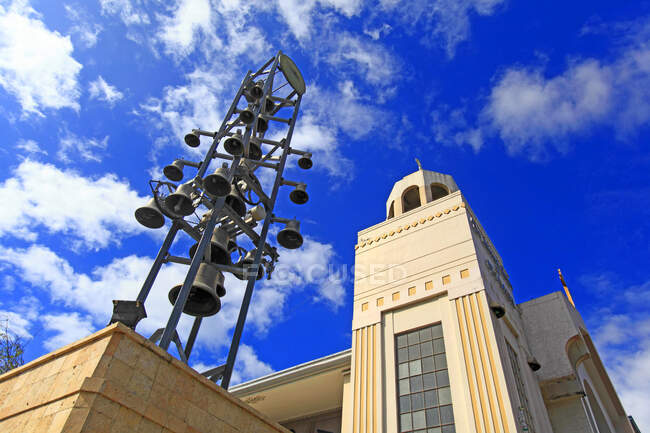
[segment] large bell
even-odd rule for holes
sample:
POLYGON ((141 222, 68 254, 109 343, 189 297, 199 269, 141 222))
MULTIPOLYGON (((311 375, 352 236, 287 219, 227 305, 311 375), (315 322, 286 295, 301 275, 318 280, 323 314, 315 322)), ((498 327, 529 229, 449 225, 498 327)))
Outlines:
POLYGON ((174 213, 179 215, 186 216, 190 215, 195 211, 192 202, 191 194, 193 190, 192 181, 189 181, 178 186, 175 192, 166 197, 165 202, 166 207, 174 213))
POLYGON ((178 182, 178 181, 182 180, 183 176, 183 170, 184 164, 179 160, 174 160, 172 163, 164 167, 163 173, 166 177, 172 181, 178 182))
POLYGON ((138 222, 144 226, 150 228, 159 228, 163 226, 165 220, 163 214, 156 203, 155 199, 151 198, 146 205, 138 208, 135 212, 135 217, 138 222))
MULTIPOLYGON (((219 293, 225 295, 224 280, 223 274, 210 264, 202 262, 199 266, 196 276, 183 310, 183 313, 197 317, 202 317, 211 316, 217 313, 221 307, 221 302, 219 298, 219 293)), ((182 287, 182 283, 171 289, 168 295, 169 300, 174 305, 182 287)))
POLYGON ((245 109, 241 111, 240 110, 239 117, 240 119, 244 124, 249 125, 254 121, 255 115, 253 111, 250 106, 245 109))
POLYGON ((205 177, 203 181, 203 186, 206 191, 210 194, 214 196, 221 197, 226 196, 230 191, 231 185, 227 177, 227 168, 221 167, 217 169, 216 168, 215 172, 205 177))
POLYGON ((259 139, 255 137, 251 137, 249 143, 249 153, 248 158, 252 160, 260 160, 262 157, 262 151, 259 139))
MULTIPOLYGON (((238 261, 235 266, 242 268, 240 272, 234 272, 233 275, 237 278, 241 280, 247 280, 250 272, 252 272, 252 265, 254 264, 254 260, 255 250, 249 250, 242 259, 238 261)), ((264 274, 264 268, 261 263, 258 269, 256 280, 260 280, 264 274)))
POLYGON ((313 163, 311 159, 311 155, 307 154, 303 154, 298 160, 298 166, 302 169, 310 169, 313 165, 313 163))
POLYGON ((226 197, 225 203, 233 209, 240 217, 244 217, 246 213, 246 205, 234 184, 232 185, 230 191, 226 197))
POLYGON ((263 205, 257 205, 250 209, 250 213, 254 221, 260 221, 266 218, 266 210, 263 205))
POLYGON ((244 149, 241 132, 239 129, 238 131, 224 141, 224 149, 232 155, 237 156, 242 154, 244 149))
POLYGON ((290 194, 290 200, 296 204, 304 204, 308 201, 309 197, 306 191, 306 184, 300 182, 290 194))
MULTIPOLYGON (((230 265, 231 263, 229 247, 230 238, 227 232, 219 227, 214 229, 211 239, 210 248, 210 262, 223 265, 230 265)), ((198 247, 198 242, 190 247, 189 256, 193 258, 198 247)))
POLYGON ((200 144, 200 135, 197 131, 193 130, 192 132, 185 135, 184 140, 187 145, 191 147, 198 147, 200 144))
POLYGON ((277 236, 277 240, 279 244, 285 248, 290 249, 296 249, 300 247, 303 243, 303 238, 300 233, 300 223, 296 220, 289 220, 286 224, 285 228, 280 231, 277 236))

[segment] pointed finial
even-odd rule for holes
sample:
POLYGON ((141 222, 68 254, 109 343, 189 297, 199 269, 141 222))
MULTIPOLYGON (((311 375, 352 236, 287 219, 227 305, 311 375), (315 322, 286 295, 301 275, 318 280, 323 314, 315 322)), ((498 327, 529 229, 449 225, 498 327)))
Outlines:
POLYGON ((422 170, 422 166, 418 158, 415 158, 415 160, 418 166, 418 170, 422 170))
POLYGON ((563 287, 568 300, 573 306, 575 309, 575 305, 568 287, 566 283, 562 274, 561 270, 558 267, 558 274, 563 287))

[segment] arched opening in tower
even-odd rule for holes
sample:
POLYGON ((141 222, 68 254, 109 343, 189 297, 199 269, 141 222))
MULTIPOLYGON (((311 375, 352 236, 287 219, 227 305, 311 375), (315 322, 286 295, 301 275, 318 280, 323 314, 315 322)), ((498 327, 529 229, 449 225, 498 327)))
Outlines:
POLYGON ((443 185, 434 183, 430 185, 430 189, 432 198, 432 201, 434 201, 445 196, 449 194, 449 192, 447 188, 443 185))
POLYGON ((412 186, 407 189, 403 194, 402 199, 403 204, 402 209, 403 207, 403 212, 407 212, 416 208, 420 206, 421 204, 419 190, 418 186, 412 186))

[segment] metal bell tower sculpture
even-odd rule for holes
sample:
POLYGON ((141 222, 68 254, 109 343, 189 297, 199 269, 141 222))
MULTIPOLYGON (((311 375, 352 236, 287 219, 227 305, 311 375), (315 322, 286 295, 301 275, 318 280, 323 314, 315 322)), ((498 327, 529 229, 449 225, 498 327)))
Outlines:
POLYGON ((266 274, 269 279, 279 256, 276 248, 267 242, 267 235, 272 222, 286 225, 277 235, 277 241, 283 248, 298 249, 303 243, 297 220, 276 217, 273 213, 280 186, 294 186, 289 198, 296 204, 305 204, 308 199, 306 184, 284 180, 283 175, 287 159, 292 154, 299 155, 298 166, 304 169, 312 168, 311 153, 291 148, 291 140, 305 87, 305 83, 299 70, 291 59, 280 51, 255 72, 247 72, 219 129, 214 132, 194 128, 183 140, 189 147, 199 147, 201 137, 209 137, 213 140, 202 162, 179 159, 164 168, 163 172, 168 181, 150 180, 153 197, 147 204, 135 211, 135 219, 148 228, 164 227, 166 217, 171 220, 171 227, 135 301, 114 301, 111 323, 119 321, 134 329, 139 321, 146 316, 144 305, 163 263, 176 263, 189 266, 185 280, 171 289, 168 296, 173 308, 165 327, 157 330, 150 338, 166 351, 174 341, 181 359, 187 363, 203 318, 218 313, 221 307, 221 299, 227 292, 224 282, 224 272, 229 272, 247 283, 226 364, 202 373, 226 389, 229 385, 245 321, 256 281, 266 274), (186 257, 171 256, 169 250, 179 231, 183 231, 196 241, 186 257), (182 313, 196 317, 184 348, 176 330, 182 313), (275 181, 269 194, 255 174, 258 169, 275 170, 275 181), (184 167, 196 169, 195 177, 181 184, 184 167), (221 160, 221 164, 213 173, 206 174, 212 159, 221 160), (201 221, 193 222, 185 218, 202 212, 201 221), (274 139, 265 138, 266 132, 273 128, 274 139), (253 228, 262 223, 259 235, 253 228), (218 149, 221 142, 225 153, 218 149), (248 251, 241 245, 251 245, 248 251))

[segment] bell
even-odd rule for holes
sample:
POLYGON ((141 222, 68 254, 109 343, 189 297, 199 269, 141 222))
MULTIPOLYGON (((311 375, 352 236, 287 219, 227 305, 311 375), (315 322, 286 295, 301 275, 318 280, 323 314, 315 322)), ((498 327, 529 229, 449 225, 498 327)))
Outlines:
POLYGON ((495 303, 491 303, 489 307, 495 315, 496 318, 499 319, 505 316, 506 312, 505 307, 502 305, 495 303))
POLYGON ((306 184, 300 182, 290 194, 290 200, 296 204, 304 204, 307 202, 309 197, 306 191, 306 184))
POLYGON ((171 165, 164 166, 163 173, 169 180, 177 182, 183 179, 183 170, 184 164, 179 160, 174 160, 171 165))
POLYGON ((163 226, 165 219, 154 198, 151 198, 146 205, 138 208, 135 212, 135 217, 138 222, 144 226, 150 228, 159 228, 163 226))
POLYGON ((271 99, 267 98, 266 100, 265 107, 265 112, 271 114, 272 114, 276 107, 276 105, 271 99))
POLYGON ((203 186, 206 191, 210 194, 214 196, 221 197, 225 196, 229 193, 231 185, 227 177, 227 168, 221 167, 217 169, 216 168, 215 172, 205 177, 203 181, 203 186))
POLYGON ((170 209, 173 213, 184 216, 191 215, 194 211, 194 207, 192 201, 191 194, 193 190, 192 181, 189 181, 178 186, 175 192, 166 197, 165 202, 165 206, 170 209))
POLYGON ((184 140, 187 145, 194 148, 199 146, 200 144, 200 134, 195 130, 194 130, 186 135, 185 134, 184 140))
POLYGON ((260 160, 262 157, 262 150, 260 144, 259 139, 255 138, 256 137, 251 137, 249 143, 249 154, 248 158, 252 160, 260 160))
POLYGON ((260 80, 251 87, 248 92, 251 97, 256 100, 260 99, 263 95, 263 87, 264 83, 260 80))
MULTIPOLYGON (((221 307, 221 302, 219 298, 219 293, 225 295, 224 280, 223 274, 210 264, 202 262, 199 266, 196 276, 183 310, 183 313, 197 317, 202 317, 211 316, 217 313, 221 307)), ((183 284, 179 284, 171 289, 168 295, 169 299, 173 306, 178 296, 183 284)))
POLYGON ((232 155, 236 156, 242 154, 244 148, 242 140, 241 130, 237 130, 236 133, 229 137, 224 141, 224 147, 226 151, 232 155))
POLYGON ((260 116, 261 117, 258 117, 257 127, 257 131, 260 132, 266 132, 268 129, 268 121, 264 118, 260 116))
POLYGON ((299 158, 298 162, 298 166, 302 169, 310 169, 313 165, 313 163, 311 159, 311 155, 305 154, 304 154, 299 158))
MULTIPOLYGON (((220 227, 214 229, 211 239, 210 262, 223 265, 230 265, 231 263, 229 248, 230 237, 226 231, 220 227)), ((192 259, 198 247, 198 242, 190 247, 189 255, 192 259)))
POLYGON ((266 211, 263 205, 257 205, 250 209, 250 213, 254 221, 260 221, 266 218, 266 211))
POLYGON ((303 243, 303 239, 299 231, 300 229, 300 223, 295 219, 287 222, 285 228, 280 231, 277 236, 277 240, 279 244, 285 248, 290 249, 295 249, 300 247, 303 243))
MULTIPOLYGON (((242 269, 240 273, 234 272, 234 276, 241 280, 247 280, 249 275, 248 275, 254 262, 254 258, 255 250, 249 250, 242 259, 234 265, 242 269)), ((256 280, 260 280, 264 274, 264 267, 260 264, 257 275, 256 280)))
POLYGON ((233 209, 240 217, 244 217, 246 213, 246 207, 245 203, 236 188, 235 185, 231 185, 230 193, 226 196, 225 203, 233 209))
POLYGON ((535 358, 531 356, 529 356, 527 360, 527 362, 530 368, 534 371, 536 371, 540 369, 541 368, 541 364, 535 358))
POLYGON ((239 117, 244 124, 249 125, 254 121, 255 115, 253 111, 250 107, 247 107, 247 108, 239 112, 239 117))

